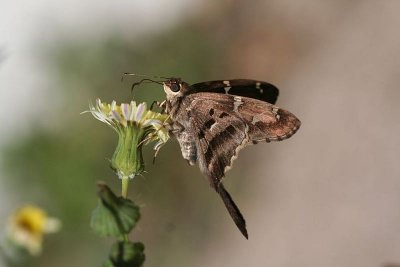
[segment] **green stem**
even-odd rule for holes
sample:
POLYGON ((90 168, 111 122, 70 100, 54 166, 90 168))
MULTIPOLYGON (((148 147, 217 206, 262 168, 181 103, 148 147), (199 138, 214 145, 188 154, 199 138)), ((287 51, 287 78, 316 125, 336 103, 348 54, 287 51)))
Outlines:
MULTIPOLYGON (((129 181, 129 177, 125 176, 123 177, 122 178, 122 191, 121 193, 122 197, 126 199, 127 198, 128 190, 129 181)), ((124 234, 123 237, 124 241, 127 242, 129 241, 128 234, 124 234)))
POLYGON ((123 198, 127 198, 128 190, 129 181, 129 177, 124 176, 123 178, 122 176, 122 190, 121 194, 123 198))

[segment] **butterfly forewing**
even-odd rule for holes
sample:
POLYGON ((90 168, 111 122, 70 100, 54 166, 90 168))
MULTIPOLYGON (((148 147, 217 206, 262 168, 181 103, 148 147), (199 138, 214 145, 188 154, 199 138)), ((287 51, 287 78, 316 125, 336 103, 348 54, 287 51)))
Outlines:
POLYGON ((220 80, 210 81, 198 83, 192 85, 193 91, 190 93, 205 92, 209 92, 242 96, 256 99, 268 102, 268 103, 275 104, 280 91, 273 85, 269 83, 261 81, 245 79, 234 79, 232 80, 220 80))

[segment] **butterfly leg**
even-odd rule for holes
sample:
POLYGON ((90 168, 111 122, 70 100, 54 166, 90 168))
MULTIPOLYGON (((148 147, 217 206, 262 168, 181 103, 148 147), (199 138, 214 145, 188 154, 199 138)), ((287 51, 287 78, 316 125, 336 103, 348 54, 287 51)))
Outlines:
POLYGON ((163 102, 155 101, 154 100, 150 106, 150 110, 153 110, 154 106, 155 106, 159 107, 162 111, 162 114, 165 110, 166 102, 165 99, 163 102))
POLYGON ((164 144, 159 142, 154 148, 154 152, 155 150, 152 163, 155 164, 156 158, 160 150, 163 145, 164 144))

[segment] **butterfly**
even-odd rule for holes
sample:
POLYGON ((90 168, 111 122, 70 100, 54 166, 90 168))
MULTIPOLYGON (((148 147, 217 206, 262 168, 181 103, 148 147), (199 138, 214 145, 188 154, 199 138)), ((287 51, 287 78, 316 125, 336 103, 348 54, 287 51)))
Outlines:
POLYGON ((203 82, 190 85, 179 78, 169 78, 162 83, 167 98, 164 103, 165 111, 173 122, 171 131, 179 143, 183 158, 187 160, 190 165, 198 164, 202 173, 206 175, 212 188, 220 195, 231 217, 242 234, 248 238, 245 220, 239 209, 223 185, 222 180, 226 172, 230 169, 240 150, 248 145, 264 142, 279 141, 289 138, 299 129, 301 122, 295 115, 274 105, 280 91, 273 85, 266 82, 245 79, 223 80, 203 82))

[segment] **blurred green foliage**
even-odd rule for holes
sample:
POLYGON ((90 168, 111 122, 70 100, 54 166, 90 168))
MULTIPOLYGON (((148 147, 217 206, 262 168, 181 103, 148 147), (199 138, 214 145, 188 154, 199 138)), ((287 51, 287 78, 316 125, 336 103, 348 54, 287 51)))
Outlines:
MULTIPOLYGON (((114 35, 101 38, 80 40, 70 39, 64 36, 57 44, 44 48, 41 59, 49 65, 49 79, 55 83, 46 113, 43 117, 46 126, 39 120, 32 123, 35 127, 21 139, 16 139, 3 150, 4 166, 9 175, 8 186, 18 194, 17 201, 34 202, 48 208, 50 213, 63 220, 63 231, 45 242, 44 257, 34 259, 30 266, 99 266, 108 252, 110 244, 95 235, 89 227, 90 215, 96 205, 95 180, 104 180, 119 193, 119 181, 107 165, 117 141, 112 130, 98 122, 89 115, 78 115, 88 108, 88 102, 99 97, 105 100, 129 101, 132 97, 130 86, 136 79, 127 76, 121 83, 121 73, 128 72, 181 77, 190 83, 213 77, 218 71, 212 68, 222 50, 202 29, 188 23, 163 33, 149 36, 133 36, 130 40, 114 35)), ((168 144, 161 152, 155 166, 150 165, 153 152, 148 148, 144 150, 148 173, 141 177, 137 177, 131 184, 130 196, 137 202, 146 205, 143 210, 143 218, 132 238, 139 237, 146 245, 147 257, 146 266, 177 266, 191 258, 202 244, 207 228, 201 219, 208 206, 217 201, 201 196, 206 191, 213 194, 197 169, 189 168, 181 158, 177 145, 168 144), (189 243, 184 241, 186 236, 179 233, 186 233, 189 243), (180 231, 175 230, 178 222, 180 231), (194 201, 187 203, 187 197, 194 201)), ((163 100, 164 93, 159 85, 148 84, 135 89, 133 96, 141 101, 163 100)))

